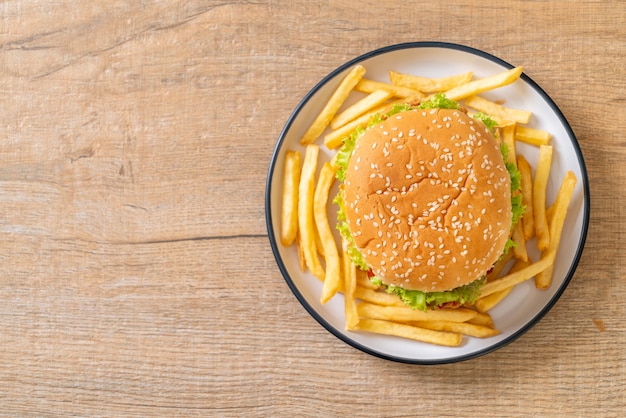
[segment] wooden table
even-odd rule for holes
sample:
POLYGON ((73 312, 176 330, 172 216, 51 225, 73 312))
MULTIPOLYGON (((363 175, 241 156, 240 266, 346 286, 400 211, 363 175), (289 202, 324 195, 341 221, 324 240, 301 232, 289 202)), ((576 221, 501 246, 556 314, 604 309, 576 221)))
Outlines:
POLYGON ((626 185, 626 75, 626 3, 620 1, 448 2, 302 1, 243 2, 191 1, 94 2, 19 0, 0 4, 0 292, 0 416, 484 416, 622 416, 626 407, 626 268, 622 266, 626 185), (414 366, 376 359, 339 341, 309 316, 290 291, 273 260, 264 219, 265 178, 276 139, 294 107, 319 79, 349 59, 384 45, 423 40, 456 42, 479 48, 520 66, 554 98, 574 129, 586 160, 592 192, 590 227, 585 251, 572 282, 552 311, 518 341, 484 357, 444 366, 414 366))

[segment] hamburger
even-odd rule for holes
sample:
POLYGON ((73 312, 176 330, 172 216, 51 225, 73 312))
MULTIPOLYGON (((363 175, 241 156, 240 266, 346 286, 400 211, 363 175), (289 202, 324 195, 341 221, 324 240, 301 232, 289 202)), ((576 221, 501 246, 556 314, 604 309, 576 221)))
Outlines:
POLYGON ((373 282, 390 293, 396 294, 410 308, 423 310, 471 305, 478 297, 486 275, 496 261, 513 245, 510 232, 523 213, 519 191, 519 175, 514 164, 505 163, 507 150, 497 139, 493 121, 488 116, 480 114, 471 116, 457 103, 438 93, 433 99, 417 104, 396 105, 387 114, 376 116, 367 128, 358 130, 345 140, 337 158, 338 169, 337 176, 342 183, 335 201, 338 205, 338 229, 348 244, 348 254, 359 268, 366 271, 373 282))

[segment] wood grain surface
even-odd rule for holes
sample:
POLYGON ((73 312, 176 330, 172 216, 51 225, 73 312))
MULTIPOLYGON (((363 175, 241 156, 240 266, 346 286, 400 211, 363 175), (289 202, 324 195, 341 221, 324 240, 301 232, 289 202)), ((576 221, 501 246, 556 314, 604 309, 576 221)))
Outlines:
POLYGON ((7 0, 0 7, 0 416, 360 416, 364 417, 455 416, 590 416, 619 417, 626 411, 626 268, 622 265, 626 186, 626 4, 622 1, 451 1, 430 3, 406 1, 127 1, 7 0), (533 329, 505 348, 471 361, 441 366, 413 366, 376 359, 342 343, 316 323, 294 298, 273 260, 264 219, 265 178, 276 139, 293 109, 315 83, 345 61, 384 45, 425 40, 456 42, 479 48, 521 67, 555 99, 577 134, 587 165, 591 189, 591 221, 586 248, 574 278, 555 308, 533 329))

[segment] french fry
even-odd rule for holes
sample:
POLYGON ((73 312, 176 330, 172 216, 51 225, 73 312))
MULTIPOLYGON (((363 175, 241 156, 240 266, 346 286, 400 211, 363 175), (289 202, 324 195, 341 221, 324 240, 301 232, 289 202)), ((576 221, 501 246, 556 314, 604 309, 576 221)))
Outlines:
POLYGON ((473 76, 473 72, 468 72, 440 78, 430 78, 390 71, 389 73, 391 82, 395 85, 409 88, 423 92, 428 93, 446 91, 469 82, 473 76))
POLYGON ((366 272, 360 269, 357 269, 357 286, 362 287, 368 289, 375 290, 379 289, 379 286, 372 283, 366 272))
POLYGON ((516 132, 515 139, 519 141, 538 146, 543 145, 548 145, 551 139, 551 135, 549 132, 537 129, 521 126, 517 126, 516 132))
POLYGON ((342 256, 344 287, 344 312, 346 319, 346 324, 345 326, 347 330, 352 330, 356 328, 359 322, 359 316, 357 310, 356 295, 355 295, 357 287, 356 282, 356 267, 350 258, 347 252, 347 242, 342 239, 342 256))
POLYGON ((324 270, 321 265, 317 250, 315 234, 316 234, 314 221, 313 206, 315 178, 319 153, 319 146, 310 143, 306 148, 304 157, 299 186, 298 217, 298 226, 302 241, 302 246, 307 266, 314 275, 321 280, 324 280, 324 270))
POLYGON ((552 206, 546 209, 546 213, 551 233, 551 239, 556 241, 555 245, 553 249, 557 249, 560 242, 559 238, 562 231, 562 225, 564 222, 573 194, 575 188, 577 183, 577 179, 574 173, 571 170, 566 172, 556 197, 555 201, 552 206))
POLYGON ((509 262, 513 257, 512 251, 511 253, 510 251, 505 254, 494 264, 490 270, 487 275, 487 281, 491 281, 497 279, 500 275, 500 274, 509 262))
POLYGON ((301 169, 301 156, 300 152, 290 150, 285 153, 283 185, 281 223, 281 232, 280 237, 282 245, 289 246, 295 241, 298 228, 298 193, 301 169))
POLYGON ((472 108, 489 115, 492 117, 497 117, 502 119, 525 124, 529 122, 533 113, 525 110, 514 109, 508 108, 479 96, 470 96, 465 101, 465 105, 472 108))
POLYGON ((337 129, 332 131, 325 135, 324 142, 327 148, 332 149, 342 146, 344 138, 349 137, 351 133, 357 129, 366 127, 370 121, 378 112, 384 108, 384 105, 374 110, 366 113, 337 129))
POLYGON ((419 327, 437 331, 443 331, 462 334, 479 338, 488 338, 497 335, 501 332, 495 328, 464 322, 436 321, 418 321, 411 324, 419 327))
POLYGON ((419 310, 414 310, 406 306, 383 306, 364 302, 358 304, 357 309, 360 317, 375 319, 391 320, 398 322, 420 321, 441 320, 456 322, 464 322, 469 320, 477 315, 476 311, 465 308, 430 310, 426 312, 419 310))
POLYGON ((517 154, 515 140, 515 135, 516 125, 510 125, 502 128, 501 133, 502 142, 505 144, 508 150, 506 163, 511 163, 517 166, 517 154))
POLYGON ((419 99, 415 97, 406 97, 394 101, 388 104, 383 104, 347 123, 341 127, 326 134, 324 138, 324 144, 330 149, 336 148, 342 145, 344 138, 348 137, 354 131, 359 128, 366 128, 374 116, 378 114, 384 114, 390 111, 395 104, 411 103, 419 101, 419 99))
MULTIPOLYGON (((512 126, 516 125, 514 121, 506 120, 496 116, 489 115, 492 120, 496 122, 495 127, 498 128, 502 128, 512 126)), ((467 114, 471 117, 476 118, 477 113, 475 112, 468 111, 467 114)), ((499 137, 495 137, 496 141, 499 141, 500 139, 499 137)))
MULTIPOLYGON (((484 313, 488 312, 490 310, 503 300, 512 290, 515 286, 511 286, 501 290, 480 298, 476 301, 474 306, 479 312, 484 313)), ((508 273, 510 274, 514 273, 532 264, 530 260, 517 260, 508 273)))
POLYGON ((317 229, 317 225, 314 224, 315 228, 314 227, 315 235, 315 241, 316 249, 322 261, 323 260, 325 259, 325 252, 319 232, 317 229))
POLYGON ((356 298, 361 300, 367 302, 378 305, 385 306, 398 306, 402 307, 405 306, 400 300, 397 296, 383 292, 361 286, 357 286, 355 294, 356 298))
POLYGON ((499 73, 480 79, 471 81, 465 84, 453 88, 449 90, 445 91, 445 95, 448 99, 457 100, 457 101, 483 92, 488 90, 492 90, 510 84, 518 79, 522 73, 522 67, 517 67, 512 69, 499 73))
POLYGON ((467 321, 467 323, 484 326, 485 327, 491 328, 495 328, 495 325, 492 316, 486 312, 478 312, 478 314, 473 318, 467 321))
POLYGON ((527 250, 526 243, 523 232, 522 223, 518 222, 513 228, 511 238, 515 245, 512 249, 514 255, 517 259, 526 261, 528 258, 528 254, 527 250))
POLYGON ((538 241, 537 246, 542 251, 549 248, 550 234, 545 211, 546 207, 546 190, 551 168, 553 148, 547 145, 541 145, 539 151, 539 157, 533 185, 533 204, 535 231, 536 236, 538 241))
POLYGON ((297 254, 298 262, 301 272, 305 272, 307 267, 306 264, 306 260, 304 254, 304 250, 301 235, 299 231, 297 231, 297 235, 295 241, 297 254))
POLYGON ((554 214, 555 207, 554 203, 546 208, 546 219, 548 220, 548 224, 550 224, 550 220, 551 220, 554 214))
POLYGON ((502 128, 512 126, 516 125, 515 124, 515 122, 510 120, 503 119, 499 117, 495 116, 496 117, 491 117, 496 123, 495 127, 498 128, 502 128))
POLYGON ((514 286, 513 286, 502 289, 504 290, 493 293, 477 300, 474 306, 479 312, 486 313, 498 304, 513 290, 514 286))
POLYGON ((391 84, 363 78, 359 81, 355 87, 355 90, 364 93, 371 93, 377 90, 384 90, 390 92, 394 97, 405 98, 414 97, 420 99, 426 97, 422 92, 412 89, 391 84))
POLYGON ((532 174, 530 165, 523 155, 518 155, 518 169, 520 172, 520 180, 522 196, 522 203, 525 207, 525 212, 521 221, 522 222, 522 226, 524 238, 527 241, 533 238, 535 234, 533 202, 533 187, 532 174))
POLYGON ((324 252, 326 266, 321 298, 321 303, 324 304, 336 294, 341 284, 341 268, 338 248, 332 231, 329 222, 327 214, 327 206, 330 190, 335 178, 335 169, 327 162, 322 166, 316 187, 315 187, 313 208, 314 218, 324 252))
POLYGON ((382 320, 370 319, 361 319, 355 329, 374 333, 395 336, 414 340, 444 346, 457 346, 461 344, 462 338, 461 334, 454 333, 430 330, 409 325, 396 323, 382 320))
POLYGON ((526 281, 536 276, 540 272, 549 267, 554 261, 555 253, 552 251, 538 261, 529 265, 526 267, 520 270, 485 284, 481 290, 481 294, 480 298, 483 298, 489 295, 526 281))
POLYGON ((331 129, 337 129, 360 116, 381 105, 393 95, 385 90, 376 90, 335 116, 330 124, 331 129))
POLYGON ((351 68, 330 98, 324 107, 304 134, 300 141, 301 146, 311 144, 316 141, 319 136, 323 133, 339 109, 343 104, 355 86, 364 75, 366 71, 364 66, 358 64, 351 68))
MULTIPOLYGON (((562 182, 554 204, 554 209, 550 219, 550 245, 546 251, 557 253, 559 247, 561 235, 568 208, 573 195, 577 180, 573 172, 568 171, 565 176, 562 182)), ((535 279, 536 287, 540 289, 546 289, 550 287, 552 281, 554 266, 552 265, 537 275, 535 279)))

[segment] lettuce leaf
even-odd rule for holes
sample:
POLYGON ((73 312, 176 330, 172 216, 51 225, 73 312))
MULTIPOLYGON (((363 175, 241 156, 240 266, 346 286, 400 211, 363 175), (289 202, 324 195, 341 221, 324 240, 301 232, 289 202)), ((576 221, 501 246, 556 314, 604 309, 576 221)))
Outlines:
POLYGON ((365 261, 361 253, 356 246, 354 242, 354 239, 350 231, 349 226, 346 220, 344 200, 343 197, 343 192, 340 188, 340 190, 333 200, 333 202, 338 206, 337 219, 338 221, 336 226, 340 234, 347 242, 347 248, 346 250, 348 255, 354 264, 362 270, 368 271, 370 268, 365 261))
POLYGON ((436 93, 431 99, 422 101, 417 108, 420 109, 435 109, 433 108, 442 109, 459 109, 459 103, 451 99, 449 99, 442 93, 436 93))
MULTIPOLYGON (((414 107, 407 103, 396 103, 398 104, 393 104, 392 107, 389 112, 386 113, 385 116, 388 117, 395 115, 395 114, 414 109, 414 107)), ((371 127, 372 123, 370 123, 371 127)))
POLYGON ((515 226, 523 216, 525 212, 525 207, 522 203, 522 194, 517 194, 511 197, 512 205, 512 226, 515 226))
POLYGON ((495 127, 497 126, 497 122, 488 115, 482 112, 478 112, 473 115, 473 118, 482 121, 492 134, 493 133, 495 132, 495 127))
POLYGON ((345 177, 349 161, 352 155, 355 146, 358 139, 363 133, 365 129, 358 128, 351 133, 349 137, 344 138, 342 147, 338 150, 336 159, 336 163, 338 167, 336 174, 336 178, 341 182, 345 181, 345 177))
POLYGON ((463 286, 458 287, 449 291, 439 292, 424 292, 417 290, 410 290, 391 285, 386 285, 378 277, 374 277, 370 280, 375 284, 384 287, 387 293, 395 294, 408 306, 412 309, 426 311, 429 309, 435 309, 444 304, 450 302, 458 302, 462 305, 467 303, 472 304, 477 300, 480 295, 481 289, 486 279, 485 277, 463 286))
MULTIPOLYGON (((522 197, 520 192, 521 188, 521 174, 514 163, 505 162, 505 165, 510 177, 511 191, 512 217, 512 222, 511 227, 513 228, 523 216, 525 211, 525 207, 522 203, 522 197)), ((500 149, 504 161, 506 161, 509 151, 508 146, 504 143, 502 143, 500 149)))

